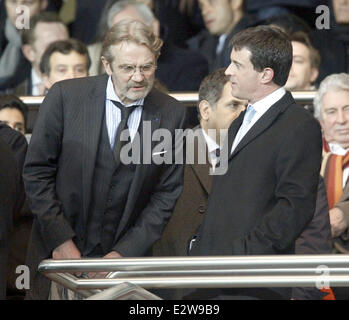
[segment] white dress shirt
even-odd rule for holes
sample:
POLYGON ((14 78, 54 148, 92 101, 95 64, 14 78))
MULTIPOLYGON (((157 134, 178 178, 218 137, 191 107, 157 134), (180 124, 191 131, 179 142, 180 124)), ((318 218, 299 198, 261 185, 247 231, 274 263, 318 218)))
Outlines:
MULTIPOLYGON (((109 140, 112 150, 114 146, 115 135, 118 127, 121 121, 121 112, 119 108, 115 106, 112 100, 117 101, 123 104, 119 97, 117 95, 114 89, 113 82, 110 76, 107 83, 106 94, 106 122, 109 140)), ((140 105, 131 114, 128 119, 128 126, 132 142, 137 132, 141 118, 143 109, 144 99, 140 99, 126 106, 127 107, 135 105, 140 105)))
POLYGON ((31 70, 32 87, 32 91, 31 91, 33 96, 40 96, 44 93, 42 92, 40 87, 44 88, 44 84, 42 78, 38 75, 34 69, 33 67, 31 70))
POLYGON ((216 141, 209 136, 205 131, 206 130, 202 129, 202 132, 205 139, 208 151, 209 158, 210 164, 211 162, 213 173, 219 159, 217 156, 216 151, 217 149, 221 150, 220 146, 216 143, 216 141))
MULTIPOLYGON (((256 112, 253 118, 250 123, 246 132, 247 133, 253 126, 270 108, 273 105, 283 97, 286 92, 286 90, 282 87, 280 87, 280 88, 276 90, 262 99, 256 102, 252 105, 256 112)), ((231 152, 232 154, 238 143, 237 136, 238 138, 240 134, 241 126, 235 138, 232 147, 231 152)))

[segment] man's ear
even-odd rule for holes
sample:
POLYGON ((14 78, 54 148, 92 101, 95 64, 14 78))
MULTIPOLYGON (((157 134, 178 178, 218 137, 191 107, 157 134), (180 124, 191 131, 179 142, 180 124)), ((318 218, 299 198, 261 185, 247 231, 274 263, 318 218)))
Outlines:
POLYGON ((101 60, 104 66, 106 72, 110 77, 112 74, 112 69, 110 64, 104 56, 103 57, 102 55, 101 60))
POLYGON ((269 68, 265 68, 262 72, 261 75, 261 82, 262 84, 266 84, 272 81, 273 81, 274 75, 274 73, 273 69, 269 68))
POLYGON ((52 85, 51 81, 50 81, 48 76, 46 74, 42 74, 42 78, 46 89, 49 90, 52 86, 52 85))
POLYGON ((233 12, 242 11, 243 9, 243 4, 244 0, 230 0, 230 4, 231 8, 233 11, 233 12))
POLYGON ((22 46, 22 51, 25 57, 29 62, 33 63, 35 60, 35 54, 34 50, 33 50, 31 45, 27 44, 26 44, 22 46))
POLYGON ((319 74, 319 70, 316 68, 312 68, 311 71, 310 83, 313 84, 317 79, 319 74))
POLYGON ((212 109, 208 101, 206 100, 202 100, 199 104, 200 115, 202 120, 207 121, 209 120, 212 109))

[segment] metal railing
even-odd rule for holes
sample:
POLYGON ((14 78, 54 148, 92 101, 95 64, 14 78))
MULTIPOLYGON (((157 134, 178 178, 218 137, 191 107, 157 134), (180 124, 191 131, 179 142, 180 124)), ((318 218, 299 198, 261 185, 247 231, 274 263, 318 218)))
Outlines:
POLYGON ((245 288, 278 287, 315 287, 322 283, 327 283, 332 287, 344 287, 349 286, 349 255, 282 255, 278 256, 254 256, 180 257, 104 259, 58 260, 43 260, 39 266, 39 271, 47 277, 80 294, 85 297, 100 293, 104 290, 125 283, 131 283, 144 289, 157 288, 245 288), (108 277, 98 279, 78 278, 72 274, 79 272, 109 272, 108 277))
MULTIPOLYGON (((198 93, 196 92, 181 92, 176 93, 170 93, 171 96, 188 106, 195 106, 198 100, 198 93)), ((298 102, 302 104, 312 103, 313 100, 315 95, 316 91, 294 91, 296 92, 292 92, 294 99, 298 102)), ((20 99, 25 103, 30 106, 33 105, 40 105, 42 102, 44 98, 43 96, 21 96, 20 99)))

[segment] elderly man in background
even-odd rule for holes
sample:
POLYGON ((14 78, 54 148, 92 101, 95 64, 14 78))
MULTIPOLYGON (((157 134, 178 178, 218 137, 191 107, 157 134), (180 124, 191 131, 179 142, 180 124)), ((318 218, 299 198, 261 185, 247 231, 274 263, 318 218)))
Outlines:
POLYGON ((326 183, 328 199, 330 211, 330 218, 332 234, 336 251, 348 253, 349 245, 349 234, 348 230, 349 220, 349 186, 348 182, 349 170, 349 155, 348 151, 349 147, 349 75, 344 73, 327 76, 321 83, 314 100, 315 115, 320 122, 323 132, 323 157, 321 171, 326 183))

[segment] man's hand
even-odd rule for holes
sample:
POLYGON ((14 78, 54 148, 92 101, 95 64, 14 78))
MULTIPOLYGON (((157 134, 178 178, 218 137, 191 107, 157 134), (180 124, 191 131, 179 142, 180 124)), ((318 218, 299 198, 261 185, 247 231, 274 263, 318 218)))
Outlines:
POLYGON ((344 214, 341 209, 337 208, 334 208, 330 210, 329 213, 331 228, 332 237, 335 238, 339 236, 346 230, 348 226, 344 218, 344 214))
MULTIPOLYGON (((105 278, 108 274, 110 272, 102 272, 96 273, 92 272, 88 274, 89 279, 90 278, 105 278)), ((115 251, 111 251, 111 252, 104 256, 103 259, 113 259, 122 258, 122 257, 119 253, 115 251)))
MULTIPOLYGON (((65 242, 52 251, 52 255, 53 259, 79 259, 81 258, 81 254, 80 252, 72 240, 73 239, 70 239, 65 242)), ((76 276, 81 276, 81 273, 75 273, 76 276)))
POLYGON ((65 242, 52 251, 52 255, 53 259, 79 259, 81 258, 81 254, 72 240, 73 239, 70 239, 65 242))

